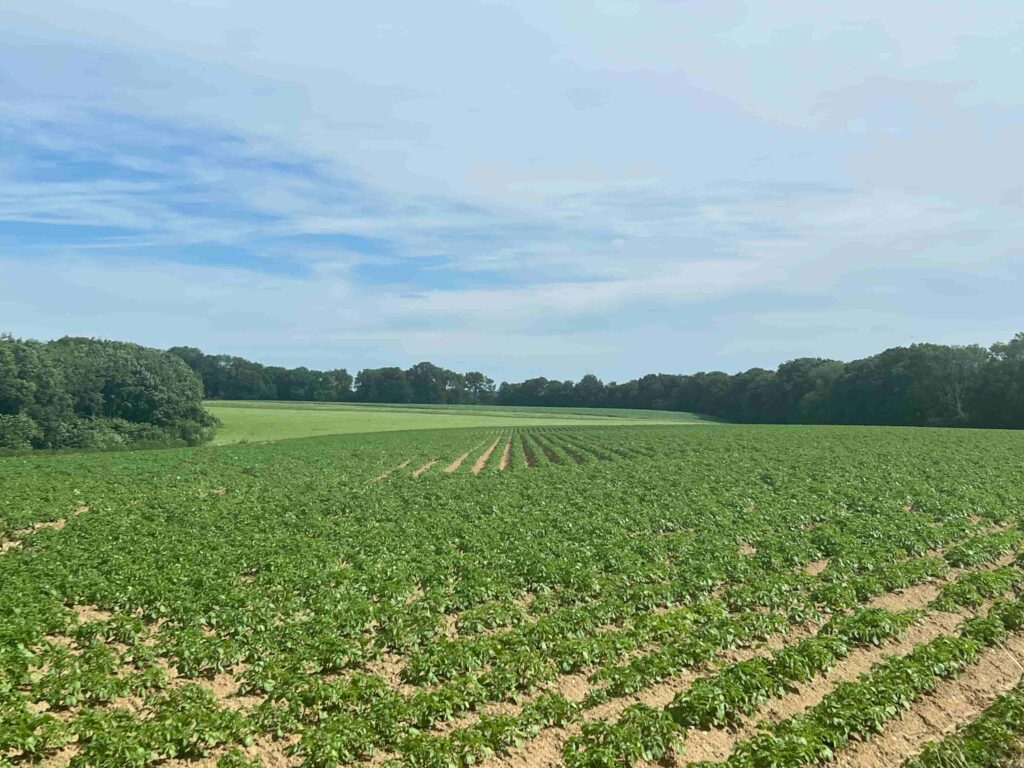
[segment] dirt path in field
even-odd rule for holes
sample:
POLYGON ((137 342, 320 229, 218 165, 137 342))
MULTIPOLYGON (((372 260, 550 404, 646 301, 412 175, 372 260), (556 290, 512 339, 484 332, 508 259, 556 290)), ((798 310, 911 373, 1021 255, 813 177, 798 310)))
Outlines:
POLYGON ((505 445, 501 458, 499 466, 499 470, 503 471, 509 467, 511 461, 512 443, 512 438, 509 438, 505 445))
POLYGON ((754 736, 760 727, 799 715, 817 704, 842 681, 851 681, 869 670, 887 655, 906 654, 919 644, 928 642, 943 634, 954 633, 963 616, 958 613, 937 613, 929 615, 922 624, 911 627, 904 637, 875 647, 855 650, 835 665, 832 670, 805 683, 798 684, 795 692, 783 697, 769 700, 755 717, 741 725, 738 730, 714 729, 706 731, 692 729, 686 733, 685 755, 676 755, 668 764, 674 766, 686 766, 702 760, 723 761, 728 758, 735 745, 754 736))
POLYGON ((501 437, 497 437, 494 441, 475 462, 472 468, 473 474, 479 474, 485 467, 491 455, 500 441, 501 437))
POLYGON ((840 751, 834 764, 838 768, 873 768, 877 766, 899 765, 907 758, 918 753, 926 742, 935 740, 955 730, 957 725, 974 719, 1001 694, 1014 687, 1020 680, 1024 670, 1024 635, 1019 633, 1008 638, 1004 645, 985 650, 976 664, 970 666, 957 678, 943 681, 899 716, 887 724, 882 733, 864 742, 854 741, 840 751))
POLYGON ((414 471, 412 474, 413 478, 418 477, 429 470, 433 466, 438 463, 439 459, 434 459, 429 461, 414 471))
MULTIPOLYGON (((685 690, 697 679, 722 663, 723 658, 729 662, 739 661, 766 655, 774 648, 780 648, 812 633, 807 626, 791 628, 786 634, 774 637, 762 647, 750 647, 721 651, 718 662, 713 662, 709 668, 688 669, 669 679, 634 694, 613 699, 587 711, 583 719, 562 727, 544 729, 534 738, 526 741, 521 747, 511 749, 507 755, 488 758, 481 763, 482 768, 544 768, 563 764, 563 748, 568 739, 581 733, 583 724, 595 720, 615 721, 627 707, 638 703, 654 707, 662 707, 669 703, 680 690, 685 690)), ((571 700, 580 702, 593 686, 588 682, 586 674, 564 675, 553 688, 571 700)))
POLYGON ((456 471, 468 457, 472 451, 468 451, 461 455, 444 468, 443 471, 450 474, 456 471))
POLYGON ((392 470, 389 470, 378 476, 374 479, 377 481, 383 480, 392 474, 392 472, 402 469, 409 465, 411 463, 410 460, 405 460, 400 464, 392 470))

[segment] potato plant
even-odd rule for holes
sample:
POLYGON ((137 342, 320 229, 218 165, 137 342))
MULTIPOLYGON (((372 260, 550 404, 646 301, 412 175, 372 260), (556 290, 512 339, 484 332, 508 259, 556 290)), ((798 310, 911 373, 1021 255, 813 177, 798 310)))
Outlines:
POLYGON ((814 758, 886 726, 888 708, 901 706, 1024 627, 1018 554, 1024 490, 1018 479, 1023 436, 1007 432, 795 427, 575 426, 506 428, 484 472, 471 472, 476 457, 500 435, 493 429, 452 429, 126 453, 7 456, 0 467, 0 765, 56 759, 77 766, 146 766, 174 760, 252 766, 257 742, 296 765, 327 766, 391 760, 403 765, 468 765, 529 750, 540 733, 574 732, 559 748, 572 766, 628 765, 665 756, 697 728, 739 728, 768 703, 819 677, 852 653, 893 642, 919 618, 940 611, 964 612, 962 631, 827 697, 820 712, 740 745, 732 765, 798 765, 793 750, 814 758), (904 610, 877 608, 872 601, 932 582, 939 597, 904 610), (631 698, 661 684, 679 685, 667 707, 625 706, 631 698), (810 636, 780 644, 788 633, 811 626, 810 636), (513 438, 508 467, 498 463, 509 433, 513 438), (441 470, 468 451, 471 456, 450 474, 441 470))

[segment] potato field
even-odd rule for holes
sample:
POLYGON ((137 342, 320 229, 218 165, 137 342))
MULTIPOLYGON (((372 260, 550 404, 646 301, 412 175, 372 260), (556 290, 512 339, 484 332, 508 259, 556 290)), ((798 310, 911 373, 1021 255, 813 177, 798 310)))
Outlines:
POLYGON ((651 765, 745 768, 892 766, 931 768, 1019 765, 1024 723, 1024 432, 908 428, 570 425, 408 431, 154 451, 0 457, 0 766, 240 766, 597 767, 651 765))

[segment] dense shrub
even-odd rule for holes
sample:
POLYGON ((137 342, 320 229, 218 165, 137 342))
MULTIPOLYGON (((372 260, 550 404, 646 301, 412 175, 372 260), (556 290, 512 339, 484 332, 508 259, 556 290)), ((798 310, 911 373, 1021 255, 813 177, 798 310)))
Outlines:
POLYGON ((65 338, 46 343, 0 336, 0 449, 57 448, 82 448, 109 449, 143 445, 198 444, 211 438, 217 422, 202 406, 202 381, 178 356, 128 343, 79 338, 65 338))

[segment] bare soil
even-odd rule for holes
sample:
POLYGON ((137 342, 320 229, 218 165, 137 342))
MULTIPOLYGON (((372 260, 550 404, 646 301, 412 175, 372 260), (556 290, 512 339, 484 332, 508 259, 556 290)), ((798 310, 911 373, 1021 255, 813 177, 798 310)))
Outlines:
POLYGON ((963 617, 953 613, 936 613, 930 615, 922 624, 912 627, 904 637, 877 647, 855 650, 825 675, 798 685, 795 692, 781 698, 770 700, 756 716, 733 732, 721 728, 704 731, 694 729, 686 734, 685 755, 675 755, 669 765, 684 766, 702 760, 721 761, 727 759, 736 744, 752 737, 761 726, 799 715, 817 704, 842 681, 851 681, 869 670, 887 655, 907 653, 920 643, 928 642, 938 636, 954 631, 963 617))
POLYGON ((1004 645, 986 650, 978 662, 967 669, 957 678, 940 682, 935 689, 886 726, 882 733, 864 742, 853 742, 839 753, 835 762, 836 768, 869 768, 886 765, 899 765, 907 758, 919 752, 926 742, 935 740, 954 730, 958 724, 973 720, 1001 694, 1015 686, 1020 680, 1024 671, 1024 634, 1009 637, 1004 645))
POLYGON ((491 455, 500 441, 500 437, 495 439, 493 443, 478 457, 473 466, 472 469, 473 474, 479 474, 485 467, 491 455))
POLYGON ((511 462, 512 440, 510 437, 505 445, 498 469, 502 471, 507 469, 511 462))
POLYGON ((29 527, 12 531, 13 538, 0 540, 0 555, 10 550, 22 547, 24 542, 19 538, 41 530, 47 529, 60 530, 65 527, 69 519, 89 511, 92 508, 88 505, 80 505, 72 510, 68 517, 49 521, 34 522, 29 527))
POLYGON ((388 477, 393 472, 404 468, 410 464, 410 460, 405 460, 400 464, 392 470, 389 470, 380 475, 375 478, 376 482, 382 480, 388 477))
POLYGON ((452 473, 456 471, 468 457, 470 453, 468 450, 453 461, 442 470, 446 473, 452 473))
POLYGON ((422 474, 426 472, 438 462, 437 458, 429 461, 414 471, 412 477, 418 477, 422 475, 422 474))
POLYGON ((895 611, 926 605, 936 598, 941 593, 941 582, 927 582, 896 592, 892 592, 874 597, 869 601, 869 605, 895 611))
POLYGON ((822 559, 816 560, 809 563, 804 567, 804 571, 808 574, 813 576, 817 576, 827 568, 830 562, 829 558, 824 558, 822 559))

